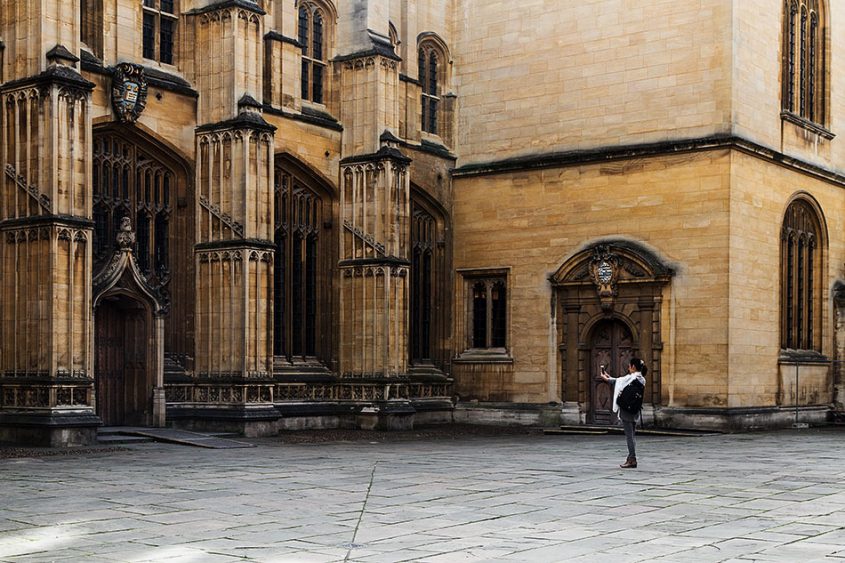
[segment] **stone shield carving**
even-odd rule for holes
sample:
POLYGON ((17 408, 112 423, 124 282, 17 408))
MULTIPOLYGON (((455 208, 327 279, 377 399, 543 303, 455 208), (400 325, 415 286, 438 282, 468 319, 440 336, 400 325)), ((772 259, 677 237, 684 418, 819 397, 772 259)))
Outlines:
POLYGON ((146 104, 147 92, 147 83, 142 66, 129 63, 120 63, 114 68, 112 80, 112 107, 120 122, 134 123, 140 116, 146 104))

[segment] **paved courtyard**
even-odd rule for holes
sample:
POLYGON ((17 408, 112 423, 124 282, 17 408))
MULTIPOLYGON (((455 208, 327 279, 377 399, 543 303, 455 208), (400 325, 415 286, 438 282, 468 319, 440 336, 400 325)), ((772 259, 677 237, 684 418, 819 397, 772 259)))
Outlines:
POLYGON ((640 469, 629 471, 616 468, 625 457, 622 435, 511 436, 376 443, 367 441, 290 445, 275 439, 254 440, 256 449, 213 450, 164 444, 138 444, 110 453, 0 460, 0 560, 5 561, 321 561, 575 561, 580 562, 693 561, 845 561, 845 430, 814 429, 740 435, 689 437, 643 437, 640 441, 640 469))

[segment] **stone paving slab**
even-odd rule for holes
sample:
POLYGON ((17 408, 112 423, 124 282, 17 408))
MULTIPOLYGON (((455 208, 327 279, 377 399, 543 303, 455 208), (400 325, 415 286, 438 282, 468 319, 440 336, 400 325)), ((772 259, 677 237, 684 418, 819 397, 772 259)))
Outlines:
POLYGON ((106 455, 76 455, 0 460, 0 562, 91 561, 95 562, 184 561, 341 562, 454 561, 699 562, 845 562, 845 430, 812 429, 737 435, 642 437, 639 442, 640 467, 630 472, 617 469, 624 456, 624 440, 614 435, 500 436, 441 441, 432 439, 392 443, 348 442, 290 445, 275 439, 248 440, 251 449, 212 450, 157 443, 132 445, 106 455))

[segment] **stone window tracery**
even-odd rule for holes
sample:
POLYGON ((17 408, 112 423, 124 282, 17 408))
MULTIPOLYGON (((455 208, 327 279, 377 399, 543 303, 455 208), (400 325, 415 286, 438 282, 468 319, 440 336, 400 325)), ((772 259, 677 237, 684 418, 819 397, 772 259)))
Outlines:
POLYGON ((143 0, 142 44, 143 58, 154 60, 166 64, 174 64, 174 50, 178 19, 178 0, 143 0))
POLYGON ((93 177, 94 257, 96 261, 101 262, 108 259, 115 248, 115 239, 122 217, 129 217, 136 232, 135 253, 138 265, 153 285, 166 283, 170 276, 168 244, 169 232, 169 221, 173 207, 172 203, 175 187, 175 176, 173 172, 137 146, 122 139, 118 135, 108 134, 96 137, 93 144, 93 177))
POLYGON ((825 103, 826 99, 826 55, 824 25, 825 5, 824 0, 787 0, 784 7, 782 80, 783 84, 783 107, 784 111, 813 123, 824 125, 827 119, 825 103))
POLYGON ((796 350, 821 351, 821 307, 819 282, 822 278, 822 266, 821 223, 815 210, 806 200, 798 199, 788 207, 782 228, 781 255, 781 349, 796 350))
POLYGON ((278 167, 275 174, 275 227, 274 242, 275 246, 274 283, 274 355, 282 357, 290 363, 320 361, 324 350, 321 337, 326 331, 322 320, 326 311, 328 267, 328 239, 321 234, 326 214, 330 212, 330 203, 306 179, 287 168, 278 167))
POLYGON ((508 298, 506 274, 497 272, 489 272, 485 274, 464 274, 467 294, 467 340, 466 349, 501 351, 506 352, 508 345, 507 316, 508 298))
POLYGON ((418 63, 419 81, 422 87, 421 102, 421 122, 423 131, 434 134, 439 134, 439 114, 441 110, 441 92, 444 81, 445 57, 443 51, 433 41, 425 41, 420 44, 418 51, 418 63))
POLYGON ((328 28, 325 10, 312 2, 303 2, 299 4, 298 15, 298 40, 301 46, 302 57, 301 68, 301 99, 320 104, 324 103, 324 90, 326 77, 328 28))

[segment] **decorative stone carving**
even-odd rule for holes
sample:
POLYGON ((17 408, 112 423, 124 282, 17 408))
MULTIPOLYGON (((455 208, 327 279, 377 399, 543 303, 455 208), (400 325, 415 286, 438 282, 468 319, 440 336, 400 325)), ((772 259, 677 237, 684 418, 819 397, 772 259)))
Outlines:
POLYGON ((120 222, 119 230, 116 236, 116 240, 119 248, 122 250, 128 250, 134 245, 136 237, 134 232, 131 227, 130 217, 123 217, 120 222))
POLYGON ((619 259, 610 249, 609 245, 599 245, 594 249, 593 256, 589 268, 592 279, 596 286, 602 309, 606 313, 612 310, 614 297, 617 295, 617 282, 619 275, 619 259))
POLYGON ((112 80, 112 106, 119 121, 127 123, 135 123, 145 108, 148 88, 146 79, 142 66, 124 62, 119 64, 114 68, 112 80))

